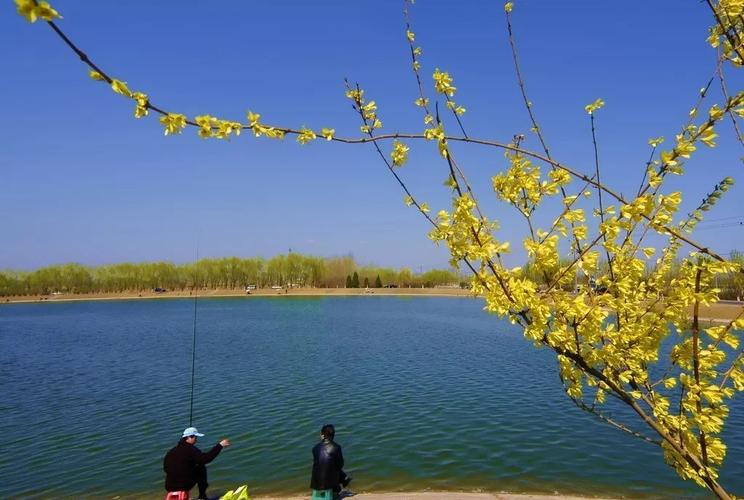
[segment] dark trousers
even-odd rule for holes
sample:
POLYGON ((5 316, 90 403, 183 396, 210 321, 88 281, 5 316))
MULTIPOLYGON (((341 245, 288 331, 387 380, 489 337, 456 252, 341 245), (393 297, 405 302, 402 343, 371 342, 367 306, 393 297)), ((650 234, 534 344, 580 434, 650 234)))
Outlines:
POLYGON ((338 495, 341 491, 349 482, 349 480, 347 475, 343 470, 339 470, 339 480, 340 484, 334 488, 333 489, 335 495, 338 495))
POLYGON ((207 498, 207 490, 208 486, 207 475, 207 469, 205 465, 198 465, 195 470, 194 478, 194 482, 189 486, 189 491, 194 485, 198 486, 199 495, 198 498, 207 498))

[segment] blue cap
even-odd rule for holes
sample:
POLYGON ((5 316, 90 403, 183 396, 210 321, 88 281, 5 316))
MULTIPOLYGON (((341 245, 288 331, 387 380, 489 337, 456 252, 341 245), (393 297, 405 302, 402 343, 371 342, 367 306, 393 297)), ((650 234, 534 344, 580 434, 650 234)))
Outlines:
POLYGON ((198 430, 194 427, 187 427, 183 432, 182 436, 183 438, 193 436, 203 437, 205 435, 203 434, 198 432, 198 430))

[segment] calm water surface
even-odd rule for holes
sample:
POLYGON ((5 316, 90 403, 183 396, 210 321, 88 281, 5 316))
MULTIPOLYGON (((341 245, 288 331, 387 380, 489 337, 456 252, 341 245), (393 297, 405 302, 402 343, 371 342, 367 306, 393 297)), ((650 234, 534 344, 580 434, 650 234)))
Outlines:
MULTIPOLYGON (((311 451, 322 423, 334 422, 357 491, 399 491, 422 490, 552 492, 650 498, 705 498, 704 491, 679 479, 664 463, 656 447, 613 430, 578 409, 563 395, 552 354, 529 345, 518 329, 483 312, 480 300, 460 298, 365 297, 317 298, 244 298, 199 300, 198 307, 197 367, 194 424, 208 435, 199 442, 203 449, 226 436, 234 442, 209 468, 212 494, 247 482, 253 494, 308 492, 311 451)), ((163 498, 162 457, 188 425, 193 308, 189 299, 4 305, 0 309, 0 423, 2 446, 0 473, 4 497, 43 498, 163 498)), ((725 435, 730 449, 721 477, 729 491, 744 495, 744 405, 740 398, 733 406, 725 435)), ((620 420, 628 413, 620 407, 612 412, 620 420)))

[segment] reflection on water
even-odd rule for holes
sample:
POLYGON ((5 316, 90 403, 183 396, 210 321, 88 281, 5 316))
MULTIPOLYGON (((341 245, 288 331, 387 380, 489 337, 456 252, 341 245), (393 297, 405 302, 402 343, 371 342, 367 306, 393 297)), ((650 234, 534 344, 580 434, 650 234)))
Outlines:
MULTIPOLYGON (((706 497, 704 491, 679 479, 664 463, 656 448, 613 430, 576 409, 562 393, 551 353, 534 349, 515 327, 484 314, 480 300, 461 298, 409 298, 369 296, 316 298, 260 297, 200 300, 198 307, 195 425, 208 435, 199 442, 205 448, 225 436, 234 442, 209 468, 213 493, 248 482, 252 494, 308 492, 311 449, 322 423, 334 422, 357 491, 423 490, 552 492, 640 497, 706 497)), ((160 300, 12 305, 0 307, 0 427, 3 431, 0 470, 6 494, 15 497, 85 497, 162 498, 162 456, 188 424, 193 307, 190 300, 160 300)), ((721 479, 732 492, 744 492, 744 406, 740 400, 733 406, 726 434, 730 452, 721 479)), ((619 419, 629 416, 622 407, 611 411, 619 419)))

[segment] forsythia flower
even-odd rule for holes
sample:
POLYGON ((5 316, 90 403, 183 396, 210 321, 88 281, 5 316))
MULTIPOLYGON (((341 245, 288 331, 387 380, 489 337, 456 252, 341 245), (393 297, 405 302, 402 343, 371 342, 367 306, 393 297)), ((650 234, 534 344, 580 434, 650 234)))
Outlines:
POLYGON ((643 248, 642 251, 647 258, 650 258, 655 253, 656 249, 652 247, 645 247, 647 248, 643 248))
POLYGON ((655 138, 649 139, 648 144, 653 147, 655 148, 657 147, 664 142, 664 137, 659 137, 655 138))
POLYGON ((466 111, 465 107, 459 106, 454 102, 455 101, 450 100, 448 101, 447 102, 447 107, 453 111, 458 115, 463 115, 466 111))
POLYGON ((396 140, 393 143, 393 150, 391 153, 392 160, 394 166, 401 166, 405 164, 407 160, 409 148, 404 144, 396 140))
POLYGON ((453 96, 456 90, 456 87, 452 86, 453 78, 446 72, 441 72, 437 67, 433 74, 433 78, 435 82, 435 88, 436 92, 444 94, 448 96, 453 96))
POLYGON ((404 204, 405 202, 406 206, 409 206, 413 205, 414 201, 412 197, 409 195, 404 198, 404 204))
POLYGON ((212 137, 212 126, 216 119, 209 115, 201 115, 195 117, 195 121, 200 127, 198 134, 201 138, 207 138, 212 137))
POLYGON ((98 81, 102 81, 105 80, 105 79, 102 74, 97 71, 93 70, 89 70, 89 77, 94 80, 98 81))
POLYGON ((132 93, 128 88, 125 82, 115 79, 113 79, 111 83, 111 88, 117 93, 123 95, 127 97, 132 97, 132 93))
POLYGON ((186 126, 186 116, 181 114, 169 113, 166 115, 161 117, 160 122, 165 128, 164 135, 168 135, 179 134, 186 126))
POLYGON ((718 136, 714 131, 713 126, 707 126, 707 123, 701 126, 699 133, 699 140, 711 148, 716 146, 714 139, 718 136))
POLYGON ((322 127, 321 134, 327 141, 331 141, 332 140, 335 133, 335 129, 323 128, 322 127))
POLYGON ((18 14, 22 15, 28 22, 33 23, 37 21, 40 18, 46 21, 52 21, 56 18, 62 18, 56 10, 46 1, 41 1, 35 2, 32 0, 15 0, 18 14))
POLYGON ((350 99, 356 102, 360 102, 363 98, 364 90, 360 89, 349 89, 345 92, 345 96, 350 99))
POLYGON ((375 101, 371 101, 361 106, 362 114, 365 119, 372 120, 376 119, 376 114, 377 106, 375 101))
POLYGON ((148 115, 149 111, 148 106, 149 104, 148 97, 146 94, 139 92, 134 92, 131 97, 136 101, 135 113, 135 117, 138 118, 148 115))
POLYGON ((234 133, 237 137, 240 135, 242 128, 242 124, 239 122, 233 122, 226 120, 216 120, 217 131, 214 136, 221 139, 229 139, 229 136, 234 133))
POLYGON ((253 126, 257 124, 259 120, 261 115, 257 113, 253 113, 252 111, 248 111, 247 116, 248 122, 250 126, 253 126))
POLYGON ((408 30, 407 29, 406 34, 407 38, 409 42, 414 42, 415 38, 415 34, 412 31, 408 30))
POLYGON ((510 13, 512 12, 513 8, 513 2, 506 2, 504 6, 504 8, 505 12, 510 13))
POLYGON ((297 137, 297 142, 303 145, 306 144, 312 140, 316 140, 317 136, 312 130, 305 127, 303 127, 297 137))
POLYGON ((602 99, 598 98, 592 103, 586 106, 585 107, 586 112, 591 115, 597 110, 603 107, 604 106, 604 102, 602 99))

